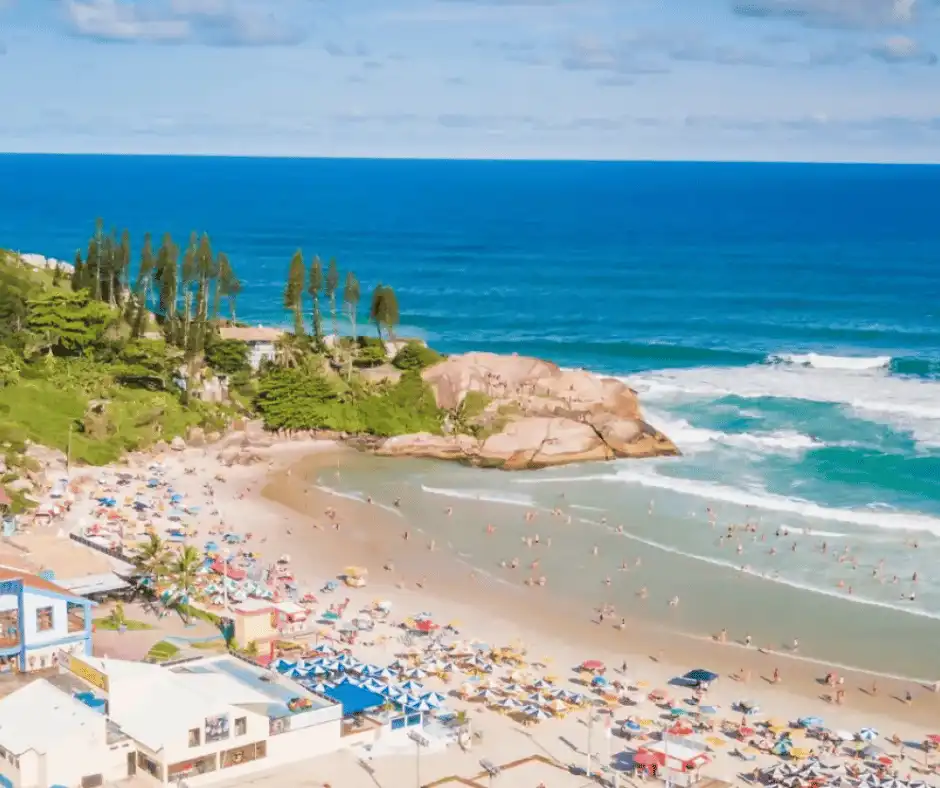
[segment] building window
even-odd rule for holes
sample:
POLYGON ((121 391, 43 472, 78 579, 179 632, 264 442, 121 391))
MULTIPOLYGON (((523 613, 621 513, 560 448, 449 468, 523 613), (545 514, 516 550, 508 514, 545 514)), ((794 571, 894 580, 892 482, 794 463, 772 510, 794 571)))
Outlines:
POLYGON ((50 631, 54 628, 53 615, 53 606, 47 606, 45 607, 37 608, 36 615, 36 626, 38 632, 50 631))
POLYGON ((221 768, 228 768, 237 766, 262 758, 266 758, 266 742, 260 742, 248 744, 238 748, 221 752, 221 768))
POLYGON ((240 718, 236 718, 235 723, 235 736, 241 736, 246 735, 247 731, 247 717, 242 717, 240 718))
POLYGON ((68 632, 71 633, 83 631, 85 627, 85 609, 84 605, 72 602, 67 602, 67 614, 68 632))
POLYGON ((189 747, 197 747, 201 744, 200 730, 199 728, 189 729, 188 735, 189 747))
POLYGON ((170 765, 168 768, 168 779, 178 783, 185 777, 193 777, 215 771, 217 768, 217 755, 213 753, 190 761, 185 761, 170 765))

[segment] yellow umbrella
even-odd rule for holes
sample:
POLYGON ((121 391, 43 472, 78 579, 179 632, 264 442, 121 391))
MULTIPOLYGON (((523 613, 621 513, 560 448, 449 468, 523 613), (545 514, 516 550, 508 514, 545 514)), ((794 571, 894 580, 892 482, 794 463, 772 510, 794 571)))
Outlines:
POLYGON ((714 747, 723 747, 727 745, 726 741, 717 737, 707 737, 706 740, 707 743, 714 747))
POLYGON ((809 749, 801 748, 794 748, 790 750, 789 756, 795 759, 800 760, 809 757, 810 753, 809 749))
POLYGON ((789 722, 782 719, 774 717, 766 721, 767 727, 773 728, 784 729, 789 727, 789 722))

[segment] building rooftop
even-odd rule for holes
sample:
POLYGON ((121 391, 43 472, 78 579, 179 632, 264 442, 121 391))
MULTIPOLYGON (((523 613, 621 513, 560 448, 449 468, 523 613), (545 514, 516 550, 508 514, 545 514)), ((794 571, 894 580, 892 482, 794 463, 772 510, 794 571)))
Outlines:
POLYGON ((203 659, 168 668, 171 672, 184 676, 196 677, 207 686, 212 682, 240 687, 263 696, 264 712, 270 718, 284 717, 293 714, 288 707, 288 702, 297 698, 309 699, 312 708, 324 708, 335 705, 328 700, 310 692, 300 685, 284 678, 274 672, 257 667, 235 657, 224 655, 217 658, 203 659))
POLYGON ((44 679, 38 679, 19 689, 0 701, 0 746, 13 753, 19 755, 31 749, 44 754, 58 741, 87 739, 90 745, 95 740, 102 741, 106 739, 107 722, 104 716, 44 679))
POLYGON ((2 567, 0 570, 0 582, 18 580, 22 581, 24 587, 42 592, 47 592, 68 597, 80 598, 78 595, 56 583, 45 579, 37 575, 8 568, 2 567))
POLYGON ((224 327, 220 328, 220 335, 223 340, 234 340, 246 342, 274 342, 280 338, 284 333, 282 330, 274 328, 261 326, 255 327, 224 327))
POLYGON ((68 592, 84 596, 99 593, 108 593, 129 588, 130 584, 113 572, 102 573, 67 579, 60 579, 56 582, 68 592))

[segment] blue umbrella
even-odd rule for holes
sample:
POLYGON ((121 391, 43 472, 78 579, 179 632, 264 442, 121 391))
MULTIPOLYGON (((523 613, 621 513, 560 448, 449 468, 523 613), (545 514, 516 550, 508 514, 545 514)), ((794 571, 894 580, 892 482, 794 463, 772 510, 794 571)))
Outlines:
POLYGON ((685 674, 682 678, 687 681, 696 683, 709 682, 715 681, 719 678, 719 674, 703 669, 695 669, 685 674))
POLYGON ((625 727, 632 731, 638 731, 642 730, 642 726, 634 720, 629 720, 624 723, 625 727))
POLYGON ((602 676, 595 676, 591 681, 592 686, 604 686, 608 683, 606 678, 602 676))

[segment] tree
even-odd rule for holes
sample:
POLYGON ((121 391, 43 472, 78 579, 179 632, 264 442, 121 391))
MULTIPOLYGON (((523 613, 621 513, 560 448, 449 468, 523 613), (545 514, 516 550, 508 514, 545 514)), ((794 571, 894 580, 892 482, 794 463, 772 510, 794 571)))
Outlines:
POLYGON ((139 544, 134 559, 136 569, 152 581, 154 585, 159 584, 161 578, 167 575, 170 552, 165 542, 156 533, 150 533, 147 541, 139 544))
POLYGON ((329 262, 325 282, 325 293, 329 301, 331 315, 333 340, 335 345, 338 335, 338 328, 336 304, 336 297, 339 284, 339 272, 335 258, 331 258, 329 262))
POLYGON ((184 312, 183 317, 182 335, 180 344, 186 351, 190 346, 190 334, 193 317, 193 287, 197 284, 198 274, 196 254, 199 241, 196 233, 192 232, 186 249, 183 256, 181 279, 184 312))
MULTIPOLYGON (((171 573, 179 591, 179 599, 182 604, 188 604, 189 599, 193 592, 198 570, 202 564, 202 555, 198 549, 191 545, 185 545, 170 568, 171 573)), ((183 619, 188 623, 190 619, 189 613, 183 608, 183 619)))
POLYGON ((196 301, 194 330, 192 332, 189 349, 190 353, 198 353, 204 349, 209 315, 209 303, 212 284, 218 277, 218 269, 209 238, 207 234, 203 232, 195 253, 196 301))
POLYGON ((88 276, 92 297, 96 300, 100 300, 102 292, 101 284, 102 272, 102 248, 104 244, 103 222, 102 218, 96 218, 94 234, 90 240, 86 260, 87 265, 91 271, 88 276))
POLYGON ((354 338, 358 338, 357 329, 357 322, 358 306, 360 299, 360 285, 354 273, 350 271, 347 273, 343 293, 343 302, 346 313, 351 325, 352 334, 354 338))
POLYGON ((373 292, 370 307, 370 320, 376 327, 378 337, 382 339, 382 329, 385 328, 387 333, 391 338, 394 334, 394 327, 399 323, 399 310, 396 296, 393 289, 380 283, 376 287, 373 292))
POLYGON ((304 335, 304 321, 302 307, 303 294, 306 271, 302 251, 298 249, 291 258, 287 282, 285 286, 283 300, 284 308, 292 311, 294 322, 294 334, 298 337, 304 335))
POLYGON ((316 255, 310 267, 308 285, 308 292, 312 300, 313 334, 315 342, 316 348, 323 348, 323 336, 320 303, 320 295, 324 282, 322 267, 319 257, 316 255))
POLYGON ((250 369, 249 358, 249 346, 244 342, 237 340, 219 340, 209 345, 206 350, 206 362, 218 373, 231 376, 242 372, 246 372, 250 369))
POLYGON ((146 233, 141 251, 140 264, 134 290, 137 303, 133 318, 132 335, 139 338, 144 332, 148 310, 148 306, 151 300, 153 280, 156 263, 153 253, 152 244, 152 238, 150 233, 146 233))
POLYGON ((163 237, 157 255, 155 270, 155 278, 159 286, 159 308, 164 320, 164 332, 168 342, 175 342, 176 338, 178 298, 178 262, 179 250, 167 232, 163 237))
POLYGON ((295 334, 283 334, 275 343, 275 351, 274 362, 275 366, 284 369, 292 369, 301 366, 304 354, 304 349, 299 341, 299 337, 295 334))
POLYGON ((409 341, 396 355, 393 361, 395 367, 402 370, 422 370, 435 364, 442 360, 442 356, 419 341, 409 341))
POLYGON ((80 352, 84 349, 100 342, 107 328, 114 322, 116 315, 106 304, 90 300, 87 290, 78 292, 53 291, 31 298, 27 304, 26 328, 42 340, 42 347, 68 354, 80 352))
POLYGON ((82 259, 82 255, 80 250, 76 250, 73 266, 73 272, 71 278, 71 289, 76 292, 86 287, 86 276, 85 265, 82 259))

